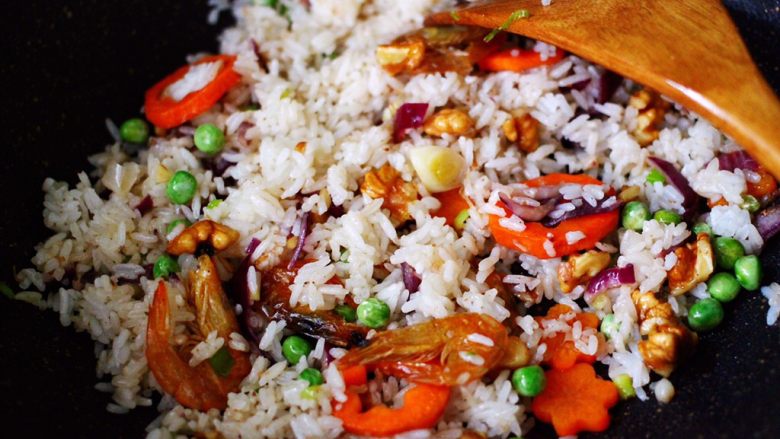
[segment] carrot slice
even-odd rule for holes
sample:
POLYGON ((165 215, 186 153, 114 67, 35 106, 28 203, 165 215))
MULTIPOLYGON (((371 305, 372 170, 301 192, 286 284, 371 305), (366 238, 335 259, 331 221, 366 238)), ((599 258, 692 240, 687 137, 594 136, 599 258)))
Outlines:
POLYGON ((481 69, 487 71, 509 71, 520 72, 534 68, 549 65, 553 65, 559 62, 564 58, 565 54, 563 50, 557 49, 555 54, 542 60, 540 53, 532 50, 525 50, 517 48, 513 48, 496 52, 483 57, 478 64, 481 69))
POLYGON ((226 92, 240 81, 240 75, 233 70, 233 65, 237 57, 230 55, 216 55, 202 58, 192 65, 183 66, 150 88, 145 95, 145 110, 147 118, 157 127, 165 129, 173 128, 186 122, 205 112, 221 99, 226 92), (170 85, 183 78, 189 71, 192 66, 216 61, 222 61, 222 66, 216 76, 211 82, 201 89, 190 93, 178 102, 168 96, 164 96, 165 91, 170 85))
MULTIPOLYGON (((547 347, 543 360, 543 364, 547 364, 558 370, 563 370, 571 368, 578 362, 591 363, 595 362, 597 356, 584 354, 575 347, 573 341, 567 340, 565 333, 555 333, 554 335, 547 337, 543 340, 547 347)), ((600 323, 598 317, 591 313, 581 312, 576 314, 575 320, 580 322, 583 329, 588 328, 596 329, 600 323)), ((536 318, 540 322, 545 319, 556 319, 562 315, 573 311, 569 306, 562 304, 556 304, 548 310, 546 318, 536 318)))
POLYGON ((552 369, 546 373, 546 386, 542 393, 533 400, 531 408, 535 417, 544 422, 551 423, 559 436, 575 435, 583 431, 600 432, 609 428, 610 420, 608 409, 614 406, 618 400, 618 393, 614 384, 610 381, 603 380, 596 376, 592 365, 580 363, 564 371, 552 369))
MULTIPOLYGON (((403 405, 398 408, 392 408, 382 405, 374 406, 363 412, 363 402, 358 394, 348 389, 345 391, 347 399, 344 403, 333 402, 334 408, 333 415, 341 420, 345 431, 352 434, 367 436, 389 436, 413 430, 433 428, 439 420, 445 409, 449 400, 451 391, 450 387, 426 384, 415 384, 413 388, 407 391, 403 398, 403 405)), ((367 373, 365 366, 354 366, 341 371, 346 385, 358 385, 366 383, 367 373)))
POLYGON ((462 192, 462 187, 457 188, 444 192, 433 194, 441 202, 441 207, 432 213, 433 216, 445 218, 447 224, 455 228, 455 219, 462 211, 471 207, 462 192))
MULTIPOLYGON (((527 222, 525 230, 520 232, 506 228, 499 224, 500 217, 493 215, 489 215, 489 226, 495 240, 499 244, 534 256, 541 259, 564 256, 592 248, 603 238, 617 228, 619 217, 619 210, 595 214, 565 220, 555 227, 551 228, 546 227, 540 223, 532 222, 527 222), (565 234, 577 231, 584 233, 586 237, 570 245, 565 234), (552 242, 555 254, 551 256, 547 251, 545 244, 548 240, 552 242)), ((536 187, 569 183, 576 184, 602 184, 598 179, 585 175, 551 174, 524 182, 528 187, 536 187)))
POLYGON ((772 194, 777 188, 777 182, 773 176, 765 169, 759 166, 758 170, 755 172, 760 176, 760 180, 754 183, 749 181, 747 183, 747 190, 748 194, 760 199, 765 196, 772 194))

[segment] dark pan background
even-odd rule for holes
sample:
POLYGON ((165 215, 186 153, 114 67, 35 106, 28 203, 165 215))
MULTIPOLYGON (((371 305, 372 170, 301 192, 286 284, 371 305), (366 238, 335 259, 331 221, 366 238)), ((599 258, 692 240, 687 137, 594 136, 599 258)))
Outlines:
MULTIPOLYGON (((42 200, 41 185, 45 176, 73 182, 77 171, 88 167, 86 155, 100 151, 110 140, 103 123, 107 116, 118 122, 139 112, 145 89, 181 64, 188 53, 217 49, 218 28, 205 23, 208 10, 205 0, 108 1, 104 0, 8 0, 0 20, 0 103, 0 204, 0 279, 11 281, 13 270, 27 267, 35 245, 47 236, 41 220, 42 200)), ((670 405, 632 401, 617 405, 612 426, 602 437, 661 438, 682 437, 780 437, 780 328, 765 326, 766 302, 757 292, 743 292, 736 302, 726 306, 726 319, 718 329, 702 337, 695 359, 672 376, 678 394, 670 405)), ((0 296, 0 417, 3 421, 3 436, 116 437, 143 438, 145 425, 157 415, 155 408, 137 409, 126 415, 112 415, 104 410, 111 397, 93 389, 96 380, 93 345, 88 335, 60 327, 56 315, 0 296)), ((776 91, 780 89, 780 2, 776 0, 725 1, 760 67, 776 91)), ((780 280, 780 248, 777 238, 768 244, 763 258, 768 280, 780 280)), ((533 431, 532 437, 555 436, 548 426, 533 431)), ((223 27, 231 21, 224 15, 219 24, 223 27)))

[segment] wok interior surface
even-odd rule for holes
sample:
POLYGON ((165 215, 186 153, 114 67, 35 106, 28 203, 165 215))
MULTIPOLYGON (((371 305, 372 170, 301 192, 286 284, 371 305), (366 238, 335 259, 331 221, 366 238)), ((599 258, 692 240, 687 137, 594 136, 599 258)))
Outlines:
MULTIPOLYGON (((11 282, 14 270, 28 266, 34 245, 46 237, 41 216, 43 196, 40 186, 46 176, 74 183, 77 171, 88 168, 87 155, 100 151, 111 139, 103 125, 107 116, 118 122, 139 112, 145 88, 181 64, 188 53, 217 50, 216 37, 220 28, 205 23, 208 9, 205 1, 185 2, 174 0, 106 2, 96 1, 35 0, 15 3, 2 18, 4 59, 0 66, 4 158, 0 163, 4 206, 0 221, 2 279, 11 282)), ((765 326, 766 304, 759 292, 747 292, 727 308, 725 322, 711 333, 703 334, 695 357, 671 376, 677 393, 669 405, 633 400, 612 409, 614 421, 609 431, 596 437, 780 437, 780 397, 780 328, 765 326)), ((125 415, 113 415, 104 410, 111 397, 94 389, 96 379, 93 344, 88 335, 61 327, 54 312, 43 313, 31 305, 0 298, 0 410, 11 431, 33 437, 55 434, 65 437, 144 437, 146 425, 158 415, 155 408, 139 408, 125 415)), ((780 90, 780 54, 776 43, 780 34, 780 3, 776 0, 726 1, 756 61, 775 90, 780 90)), ((762 256, 766 283, 780 280, 780 242, 776 238, 768 243, 762 256)), ((555 437, 550 427, 540 423, 529 437, 555 437)), ((222 16, 221 28, 230 23, 226 15, 222 16)))

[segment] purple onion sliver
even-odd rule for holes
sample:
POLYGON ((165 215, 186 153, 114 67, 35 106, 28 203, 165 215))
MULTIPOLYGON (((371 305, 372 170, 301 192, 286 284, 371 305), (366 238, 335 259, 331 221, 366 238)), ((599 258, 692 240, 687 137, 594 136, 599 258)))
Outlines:
POLYGON ((148 195, 143 198, 135 208, 139 211, 139 213, 143 216, 154 208, 154 203, 152 197, 148 195))
POLYGON ((308 232, 308 222, 309 212, 304 212, 298 220, 298 241, 287 267, 289 271, 294 267, 298 260, 300 259, 308 232))
POLYGON ((422 126, 428 107, 428 103, 405 103, 398 108, 394 123, 393 142, 400 143, 404 138, 408 130, 422 126))
POLYGON ((537 206, 533 206, 523 205, 513 200, 507 195, 503 193, 499 193, 499 198, 506 206, 512 214, 526 221, 539 221, 546 217, 555 207, 558 201, 557 197, 537 206))
POLYGON ((768 240, 780 232, 780 205, 773 205, 763 210, 756 215, 755 221, 755 225, 759 233, 766 242, 768 240))
POLYGON ((759 163, 746 152, 742 150, 718 155, 719 169, 728 171, 732 171, 736 169, 740 169, 753 171, 757 171, 759 168, 759 163))
POLYGON ((416 293, 419 289, 420 283, 421 285, 421 280, 418 276, 414 268, 405 262, 404 261, 401 265, 403 279, 404 285, 409 292, 410 293, 416 293))
POLYGON ((636 281, 633 264, 629 264, 624 267, 616 267, 602 270, 588 283, 587 290, 585 294, 586 301, 589 301, 597 295, 609 289, 624 285, 634 284, 636 281))
POLYGON ((600 105, 610 100, 624 79, 621 76, 609 70, 605 70, 603 74, 599 76, 599 79, 597 83, 598 90, 597 96, 597 100, 600 105))
POLYGON ((573 210, 568 211, 559 217, 555 218, 548 216, 542 220, 542 224, 546 227, 556 227, 562 222, 566 220, 583 216, 609 212, 619 209, 622 204, 615 196, 611 196, 602 200, 598 200, 595 206, 583 201, 581 206, 573 210))
POLYGON ((686 178, 678 171, 674 165, 667 161, 659 158, 650 156, 648 159, 658 170, 664 174, 667 179, 684 197, 683 206, 685 210, 684 217, 688 219, 692 218, 698 205, 699 195, 694 192, 686 178))
POLYGON ((252 238, 252 239, 248 245, 245 250, 245 254, 250 257, 254 252, 261 242, 260 240, 256 238, 252 238))

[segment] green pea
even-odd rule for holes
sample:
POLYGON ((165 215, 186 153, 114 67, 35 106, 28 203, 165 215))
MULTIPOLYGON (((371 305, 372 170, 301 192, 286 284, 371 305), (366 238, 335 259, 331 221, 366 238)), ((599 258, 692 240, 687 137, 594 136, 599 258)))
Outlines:
POLYGON ((605 335, 607 339, 611 338, 612 334, 619 330, 620 326, 620 322, 617 322, 614 314, 607 314, 602 321, 600 327, 600 331, 605 335))
POLYGON ((186 228, 187 227, 188 227, 192 224, 189 220, 181 218, 179 219, 174 220, 170 223, 169 223, 166 229, 166 234, 170 234, 179 224, 184 224, 186 228))
POLYGON ((340 316, 347 322, 352 323, 357 321, 357 313, 354 308, 347 305, 339 305, 335 307, 334 311, 340 316))
POLYGON ((285 339, 282 345, 282 353, 291 365, 297 365, 302 357, 306 357, 311 351, 311 347, 305 339, 296 335, 292 335, 285 339))
POLYGON ((360 304, 357 309, 357 318, 360 323, 371 328, 380 328, 384 326, 388 323, 390 315, 390 309, 388 305, 380 300, 375 298, 369 298, 360 304))
POLYGON ((647 182, 653 184, 657 182, 664 184, 666 183, 666 178, 663 173, 661 173, 658 169, 654 169, 647 175, 646 180, 647 182))
POLYGON ((144 144, 148 139, 150 131, 146 122, 139 118, 133 118, 123 122, 120 127, 119 130, 120 137, 123 141, 136 144, 144 144))
POLYGON ((167 254, 163 254, 158 258, 153 267, 153 274, 154 278, 168 278, 172 274, 180 271, 179 265, 176 259, 171 256, 167 254))
POLYGON ((521 395, 531 397, 539 395, 544 389, 546 385, 546 379, 544 371, 540 366, 536 365, 519 368, 513 372, 511 379, 515 391, 521 395))
POLYGON ((748 255, 740 258, 735 262, 734 267, 736 279, 742 287, 749 291, 753 291, 759 288, 763 274, 762 266, 758 257, 754 255, 748 255))
POLYGON ((727 270, 732 270, 736 261, 745 254, 742 244, 736 239, 725 237, 717 237, 715 240, 715 253, 717 265, 722 269, 727 270))
POLYGON ((299 378, 305 381, 309 382, 309 386, 316 386, 324 383, 324 379, 322 374, 319 369, 311 368, 306 368, 300 373, 299 378))
POLYGON ((637 395, 633 386, 632 378, 627 374, 621 374, 616 377, 612 380, 617 389, 621 399, 628 399, 637 395))
POLYGON ((466 221, 469 219, 470 215, 469 209, 465 209, 458 213, 454 220, 454 225, 457 230, 462 230, 465 226, 466 221))
POLYGON ((225 137, 223 131, 213 124, 203 124, 196 129, 194 135, 194 143, 197 149, 207 154, 213 155, 222 150, 225 142, 225 137))
POLYGON ((688 315, 688 323, 695 331, 708 331, 718 326, 724 318, 724 312, 720 302, 712 298, 707 298, 697 301, 690 309, 688 315))
POLYGON ((710 235, 714 234, 712 229, 707 223, 701 222, 694 225, 692 231, 696 234, 704 233, 705 234, 710 235))
POLYGON ((674 225, 679 224, 682 220, 681 216, 675 212, 666 209, 662 209, 655 212, 653 218, 660 223, 669 225, 674 224, 674 225))
POLYGON ((216 374, 222 377, 228 376, 235 362, 226 346, 223 346, 208 360, 212 368, 216 374))
POLYGON ((622 215, 622 224, 624 228, 636 231, 641 231, 643 227, 644 222, 651 218, 650 212, 645 204, 639 201, 631 201, 625 205, 622 215))
POLYGON ((740 285, 737 280, 732 274, 725 272, 721 272, 712 276, 707 283, 707 290, 711 296, 721 302, 730 302, 737 296, 740 290, 740 285))
POLYGON ((186 171, 177 171, 171 178, 168 183, 166 189, 166 194, 172 203, 181 205, 189 203, 194 196, 197 189, 197 180, 193 175, 186 171))
POLYGON ((758 211, 761 207, 760 203, 754 196, 750 195, 743 196, 743 201, 740 205, 740 208, 744 209, 750 212, 750 213, 754 213, 758 211))

